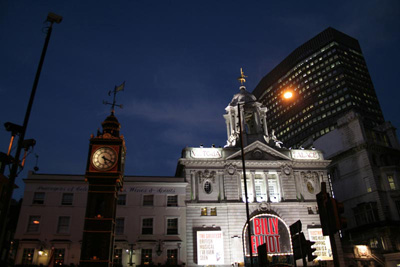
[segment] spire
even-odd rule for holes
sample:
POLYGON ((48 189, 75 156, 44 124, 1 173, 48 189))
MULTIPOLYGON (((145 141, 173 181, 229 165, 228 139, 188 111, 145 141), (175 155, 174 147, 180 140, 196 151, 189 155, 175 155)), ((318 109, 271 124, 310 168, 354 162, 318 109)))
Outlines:
POLYGON ((103 100, 103 104, 107 105, 111 105, 111 114, 102 122, 103 134, 108 134, 114 137, 119 137, 119 134, 121 126, 118 120, 114 114, 115 114, 115 108, 116 106, 120 108, 123 108, 122 104, 116 104, 116 94, 119 92, 124 90, 125 82, 125 81, 119 86, 115 86, 114 90, 113 91, 109 90, 108 94, 110 97, 112 92, 113 94, 113 102, 111 103, 103 100))

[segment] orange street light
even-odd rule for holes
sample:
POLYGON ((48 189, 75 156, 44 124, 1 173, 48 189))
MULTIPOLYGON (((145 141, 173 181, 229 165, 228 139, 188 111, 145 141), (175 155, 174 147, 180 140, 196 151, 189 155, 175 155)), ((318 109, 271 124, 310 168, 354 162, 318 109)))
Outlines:
POLYGON ((289 90, 290 91, 287 91, 283 93, 283 97, 286 99, 289 99, 293 97, 293 92, 289 90))

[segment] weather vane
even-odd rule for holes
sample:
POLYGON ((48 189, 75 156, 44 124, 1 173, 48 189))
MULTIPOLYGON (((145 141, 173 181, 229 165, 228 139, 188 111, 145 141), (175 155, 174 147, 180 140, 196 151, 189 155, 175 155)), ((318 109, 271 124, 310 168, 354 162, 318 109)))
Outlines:
POLYGON ((245 78, 249 77, 247 76, 245 76, 243 71, 241 67, 240 69, 241 75, 242 76, 238 77, 238 80, 241 84, 242 85, 246 82, 245 78))
POLYGON ((107 105, 111 105, 112 106, 111 113, 114 114, 115 110, 115 106, 120 107, 118 108, 123 108, 123 106, 122 104, 118 105, 116 103, 116 96, 117 92, 122 91, 124 90, 125 84, 125 80, 121 85, 117 86, 115 86, 114 90, 110 90, 108 93, 108 94, 110 97, 112 92, 113 94, 113 102, 111 103, 103 100, 103 104, 107 105))

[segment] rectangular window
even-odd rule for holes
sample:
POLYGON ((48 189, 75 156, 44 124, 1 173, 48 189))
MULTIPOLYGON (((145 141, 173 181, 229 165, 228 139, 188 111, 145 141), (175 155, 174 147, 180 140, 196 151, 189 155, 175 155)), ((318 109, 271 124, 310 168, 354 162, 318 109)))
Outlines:
POLYGON ((216 208, 211 208, 210 215, 213 216, 217 216, 217 208, 215 207, 216 208))
POLYGON ((33 202, 31 203, 36 204, 44 204, 45 193, 43 192, 36 192, 34 193, 33 202))
POLYGON ((28 223, 27 232, 39 232, 40 221, 41 217, 39 216, 30 216, 29 219, 28 223))
POLYGON ((171 219, 167 219, 167 235, 177 235, 178 233, 178 218, 175 218, 171 219))
POLYGON ((142 220, 142 234, 145 235, 152 235, 153 233, 153 218, 146 218, 142 220))
POLYGON ((280 191, 279 189, 277 175, 275 174, 271 174, 273 175, 268 175, 268 181, 269 193, 270 201, 273 202, 279 202, 280 200, 280 191))
POLYGON ((120 235, 124 234, 124 226, 125 222, 124 218, 117 218, 116 221, 116 229, 115 231, 116 235, 120 235))
POLYGON ((73 193, 63 193, 62 198, 62 203, 60 204, 65 205, 72 205, 73 201, 73 193))
POLYGON ((396 190, 396 187, 395 182, 393 176, 394 175, 387 175, 387 177, 390 189, 392 190, 396 190))
POLYGON ((119 196, 118 194, 118 199, 117 204, 120 205, 126 205, 126 195, 124 194, 120 194, 119 196))
POLYGON ((116 267, 122 266, 122 249, 115 249, 114 252, 113 266, 116 267))
POLYGON ((54 261, 55 265, 63 265, 64 261, 65 253, 65 249, 55 249, 54 252, 54 261))
POLYGON ((23 250, 22 261, 22 265, 31 265, 33 261, 34 252, 34 248, 26 248, 23 250))
POLYGON ((168 195, 167 198, 167 206, 178 206, 178 196, 176 195, 168 195))
POLYGON ((203 208, 201 208, 201 216, 207 216, 207 208, 205 207, 203 208))
POLYGON ((62 234, 67 234, 69 233, 70 217, 64 216, 60 216, 58 221, 57 232, 57 233, 62 234))
POLYGON ((261 175, 256 174, 255 177, 254 181, 256 194, 256 198, 257 202, 259 202, 266 201, 267 199, 266 190, 265 181, 261 175))
POLYGON ((307 210, 308 208, 308 214, 314 214, 313 209, 312 211, 312 207, 308 207, 307 210))
POLYGON ((153 206, 154 204, 154 195, 143 195, 143 206, 153 206))
POLYGON ((167 252, 167 265, 177 265, 177 258, 178 250, 176 249, 168 249, 167 252))
POLYGON ((148 265, 152 264, 152 249, 142 249, 141 252, 141 265, 148 265))

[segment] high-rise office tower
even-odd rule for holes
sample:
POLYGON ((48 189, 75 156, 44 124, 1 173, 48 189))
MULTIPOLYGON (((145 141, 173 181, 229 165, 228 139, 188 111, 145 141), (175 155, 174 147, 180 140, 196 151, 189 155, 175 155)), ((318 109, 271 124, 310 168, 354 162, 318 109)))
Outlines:
POLYGON ((296 49, 260 81, 252 93, 268 108, 267 117, 268 129, 275 129, 275 135, 283 142, 286 147, 299 146, 311 138, 315 139, 335 129, 337 125, 337 119, 350 110, 355 110, 364 118, 367 127, 374 127, 384 122, 382 112, 359 44, 357 40, 332 28, 328 28, 296 49), (288 88, 295 92, 295 101, 285 101, 279 96, 288 88))

